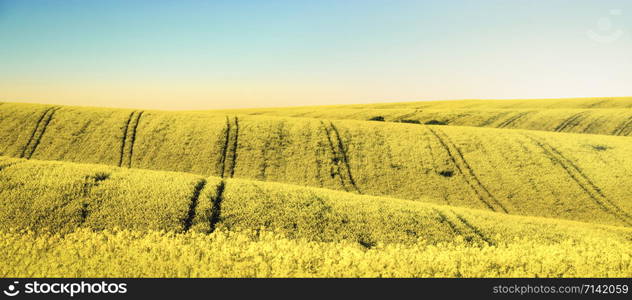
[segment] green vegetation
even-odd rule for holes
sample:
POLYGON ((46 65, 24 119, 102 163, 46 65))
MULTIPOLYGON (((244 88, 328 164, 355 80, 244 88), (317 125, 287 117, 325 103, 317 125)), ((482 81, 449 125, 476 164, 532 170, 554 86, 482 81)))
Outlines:
MULTIPOLYGON (((256 116, 229 116, 200 112, 173 113, 169 112, 116 110, 63 107, 55 110, 37 143, 24 142, 23 148, 34 145, 31 157, 35 159, 86 162, 126 167, 185 172, 206 176, 229 177, 295 184, 371 195, 432 202, 520 215, 551 217, 616 225, 630 225, 632 182, 624 179, 632 173, 632 140, 617 137, 449 126, 438 126, 345 120, 332 121, 307 118, 287 118, 256 116)), ((6 141, 19 140, 20 131, 15 131, 16 137, 7 137, 6 141)), ((5 148, 21 148, 5 144, 5 148)))
POLYGON ((160 230, 176 232, 196 231, 208 234, 219 228, 234 231, 249 231, 264 228, 291 238, 300 238, 318 241, 353 241, 370 248, 379 243, 414 243, 421 238, 434 243, 451 241, 458 237, 470 242, 495 244, 503 240, 536 235, 541 242, 555 242, 561 236, 568 239, 587 234, 599 233, 624 240, 632 233, 632 229, 592 225, 553 219, 525 217, 405 200, 361 195, 331 190, 239 179, 206 178, 186 173, 151 171, 94 165, 6 158, 0 158, 0 203, 2 207, 0 220, 6 228, 44 232, 69 232, 81 227, 99 230, 117 228, 135 230, 160 230))
POLYGON ((66 235, 37 235, 21 232, 0 232, 0 272, 8 277, 271 277, 628 277, 632 276, 632 245, 597 236, 586 237, 580 241, 562 241, 556 244, 543 244, 528 237, 491 246, 472 247, 469 243, 459 240, 439 244, 421 243, 414 245, 390 244, 367 249, 357 244, 346 242, 327 243, 285 238, 268 232, 260 232, 255 239, 252 234, 219 231, 209 235, 197 233, 178 234, 159 232, 110 231, 98 232, 82 230, 66 235))
POLYGON ((445 125, 534 130, 545 131, 579 133, 625 136, 632 136, 632 109, 544 109, 540 108, 524 109, 511 108, 507 109, 446 109, 376 108, 360 108, 324 107, 322 108, 270 109, 235 111, 233 113, 287 117, 363 120, 435 125, 445 125))
POLYGON ((204 179, 191 174, 167 172, 141 172, 126 169, 95 165, 84 165, 30 160, 2 159, 0 163, 0 220, 5 228, 22 228, 36 231, 67 232, 80 227, 87 227, 95 229, 116 228, 123 228, 145 230, 162 230, 183 231, 194 191, 204 179))
POLYGON ((630 276, 632 237, 632 144, 632 98, 523 101, 468 101, 202 112, 172 112, 17 104, 0 104, 0 236, 0 256, 7 262, 0 270, 8 276, 235 276, 630 276), (139 261, 138 267, 122 267, 132 259, 139 261))

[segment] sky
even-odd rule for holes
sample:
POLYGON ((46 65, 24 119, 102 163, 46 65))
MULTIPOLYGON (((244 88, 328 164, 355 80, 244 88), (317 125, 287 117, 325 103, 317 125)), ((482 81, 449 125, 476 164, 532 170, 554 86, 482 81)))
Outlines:
POLYGON ((126 107, 179 110, 414 101, 460 99, 494 99, 632 96, 632 1, 626 0, 537 0, 445 0, 441 1, 329 0, 137 1, 42 0, 20 1, 0 0, 0 101, 115 107, 126 107))

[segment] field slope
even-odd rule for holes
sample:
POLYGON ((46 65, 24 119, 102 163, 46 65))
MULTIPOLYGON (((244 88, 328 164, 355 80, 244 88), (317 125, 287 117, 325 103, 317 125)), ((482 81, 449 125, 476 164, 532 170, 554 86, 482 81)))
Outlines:
POLYGON ((240 114, 333 119, 345 119, 443 125, 522 129, 533 130, 627 136, 632 135, 632 98, 581 98, 577 99, 540 99, 518 100, 482 100, 436 101, 378 104, 354 105, 257 109, 223 110, 222 113, 235 113, 240 114))
MULTIPOLYGON (((137 111, 64 107, 45 107, 24 115, 23 119, 3 118, 0 124, 10 130, 0 142, 5 150, 2 155, 26 158, 102 164, 121 167, 183 172, 201 175, 288 183, 370 195, 431 202, 519 215, 552 217, 614 225, 628 226, 632 224, 632 181, 625 180, 632 172, 632 139, 619 137, 516 130, 339 120, 232 115, 198 112, 183 112, 137 111)), ((0 109, 8 115, 17 108, 4 104, 0 109)))
POLYGON ((43 276, 514 276, 631 276, 632 256, 632 157, 632 99, 596 99, 434 102, 303 108, 175 112, 7 103, 0 104, 0 233, 7 242, 0 247, 0 256, 19 255, 26 261, 46 258, 66 267, 46 267, 38 263, 4 265, 0 271, 13 277, 31 273, 43 276), (148 273, 136 268, 121 270, 121 251, 127 247, 138 249, 139 260, 168 256, 183 262, 172 272, 161 266, 148 273), (519 265, 508 261, 540 260, 547 253, 564 253, 569 259, 519 265), (611 263, 597 268, 592 263, 600 254, 611 263), (40 246, 21 252, 16 249, 36 240, 40 246), (371 260, 381 261, 385 267, 379 270, 368 267, 371 260), (313 267, 292 254, 305 252, 313 267), (205 260, 212 250, 221 253, 219 259, 205 260), (77 241, 91 246, 90 251, 73 246, 77 241), (82 260, 91 262, 84 267, 70 267, 82 260), (430 266, 431 258, 443 262, 441 266, 430 266), (253 255, 264 255, 265 261, 249 259, 253 255), (294 259, 286 268, 276 263, 294 259), (272 253, 265 249, 281 250, 288 254, 272 253), (106 265, 101 272, 89 266, 106 265), (101 250, 105 258, 91 257, 101 250), (247 266, 266 269, 252 272, 247 266), (183 255, 182 248, 194 251, 183 255), (68 253, 54 259, 55 253, 68 253))

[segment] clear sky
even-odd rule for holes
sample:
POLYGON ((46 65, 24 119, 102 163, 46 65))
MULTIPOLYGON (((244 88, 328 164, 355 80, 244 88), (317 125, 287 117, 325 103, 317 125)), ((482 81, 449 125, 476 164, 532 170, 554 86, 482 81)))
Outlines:
POLYGON ((196 109, 406 101, 476 98, 545 98, 611 96, 632 96, 632 1, 532 0, 467 0, 419 1, 350 0, 150 1, 88 1, 0 0, 0 101, 10 101, 98 106, 170 109, 196 109))

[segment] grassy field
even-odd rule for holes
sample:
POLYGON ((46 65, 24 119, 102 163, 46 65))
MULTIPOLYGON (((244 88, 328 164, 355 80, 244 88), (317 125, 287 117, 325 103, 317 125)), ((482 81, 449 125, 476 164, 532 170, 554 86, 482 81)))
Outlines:
POLYGON ((632 98, 600 99, 422 102, 329 107, 176 112, 4 103, 0 106, 0 234, 4 236, 0 256, 15 261, 0 267, 5 276, 220 276, 450 276, 484 277, 491 276, 631 276, 632 232, 632 137, 632 98), (124 269, 124 262, 135 257, 145 264, 161 261, 153 267, 124 269))

